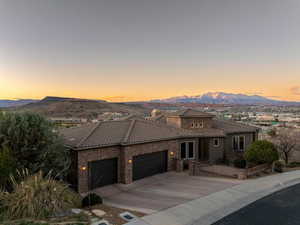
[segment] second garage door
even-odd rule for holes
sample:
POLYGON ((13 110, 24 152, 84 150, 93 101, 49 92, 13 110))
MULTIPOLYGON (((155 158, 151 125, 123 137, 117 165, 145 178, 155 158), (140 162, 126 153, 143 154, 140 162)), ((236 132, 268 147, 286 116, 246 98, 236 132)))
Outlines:
POLYGON ((133 157, 133 181, 140 179, 160 173, 163 173, 167 171, 168 161, 168 155, 167 151, 162 151, 164 152, 159 152, 141 155, 133 157))

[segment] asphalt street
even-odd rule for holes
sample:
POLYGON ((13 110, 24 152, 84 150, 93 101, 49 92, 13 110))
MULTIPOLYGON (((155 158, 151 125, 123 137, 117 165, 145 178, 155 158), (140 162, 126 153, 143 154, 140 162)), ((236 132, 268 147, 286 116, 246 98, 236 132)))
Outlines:
POLYGON ((298 184, 285 189, 272 194, 253 203, 239 210, 220 220, 212 225, 300 225, 300 184, 298 184))

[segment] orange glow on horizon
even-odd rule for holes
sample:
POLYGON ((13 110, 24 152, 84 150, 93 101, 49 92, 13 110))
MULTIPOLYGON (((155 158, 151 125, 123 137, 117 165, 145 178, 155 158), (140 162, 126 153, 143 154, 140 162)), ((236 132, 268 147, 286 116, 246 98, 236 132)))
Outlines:
POLYGON ((237 65, 209 66, 205 67, 191 66, 127 66, 119 67, 81 66, 77 65, 73 66, 30 66, 10 67, 8 66, 0 68, 0 99, 40 99, 46 96, 55 96, 94 99, 101 99, 113 102, 140 101, 165 98, 186 95, 190 96, 202 94, 208 92, 214 92, 218 91, 230 93, 255 94, 279 100, 300 101, 300 67, 296 65, 237 65))

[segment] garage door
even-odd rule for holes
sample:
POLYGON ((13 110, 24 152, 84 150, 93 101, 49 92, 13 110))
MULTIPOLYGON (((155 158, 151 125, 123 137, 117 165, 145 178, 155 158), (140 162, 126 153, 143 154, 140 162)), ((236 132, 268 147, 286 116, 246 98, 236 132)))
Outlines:
POLYGON ((140 155, 133 158, 133 180, 137 180, 146 177, 161 173, 163 173, 167 171, 167 159, 168 155, 167 151, 162 151, 164 152, 159 152, 155 153, 140 155))
POLYGON ((89 173, 90 185, 90 189, 93 189, 107 185, 117 183, 118 179, 118 161, 117 157, 112 159, 101 160, 97 161, 89 162, 89 173))

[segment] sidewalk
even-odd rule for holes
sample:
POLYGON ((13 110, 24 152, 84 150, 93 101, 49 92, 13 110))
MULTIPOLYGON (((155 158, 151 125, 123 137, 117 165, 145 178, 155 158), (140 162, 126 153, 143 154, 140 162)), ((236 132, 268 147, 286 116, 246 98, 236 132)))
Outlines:
POLYGON ((240 185, 235 186, 219 192, 179 205, 175 207, 146 216, 136 221, 125 224, 128 225, 209 225, 257 200, 262 198, 270 194, 293 185, 299 183, 300 183, 300 171, 293 171, 286 173, 278 174, 274 175, 247 181, 240 185))

